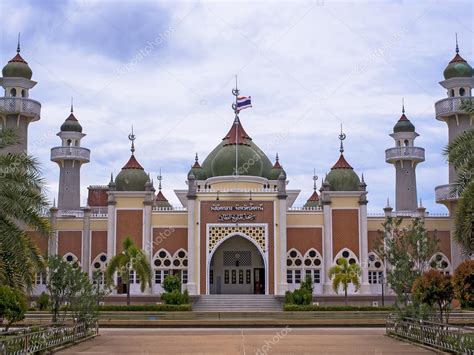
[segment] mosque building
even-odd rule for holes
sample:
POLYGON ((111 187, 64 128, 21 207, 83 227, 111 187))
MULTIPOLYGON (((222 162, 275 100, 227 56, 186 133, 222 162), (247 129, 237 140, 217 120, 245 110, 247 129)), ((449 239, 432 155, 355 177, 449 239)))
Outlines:
MULTIPOLYGON (((455 168, 449 165, 449 183, 435 188, 436 202, 448 207, 449 215, 437 216, 429 214, 417 199, 416 167, 426 159, 424 149, 414 144, 418 134, 404 110, 389 135, 394 139, 394 146, 385 150, 386 162, 394 166, 396 179, 395 210, 389 204, 379 216, 368 216, 367 209, 370 184, 344 156, 344 136, 341 130, 339 152, 334 151, 334 162, 318 190, 314 179, 314 191, 302 208, 293 206, 301 191, 290 185, 282 160, 269 158, 245 130, 237 109, 228 132, 216 140, 217 145, 201 162, 197 155, 187 175, 187 183, 174 191, 182 206, 172 207, 161 188, 161 175, 156 189, 145 167, 140 164, 140 146, 133 132, 129 136, 132 151, 121 169, 110 176, 104 172, 104 181, 110 180, 108 184, 88 186, 87 206, 81 206, 80 199, 81 166, 91 161, 91 152, 87 147, 87 128, 82 126, 71 108, 71 112, 58 129, 58 146, 51 149, 51 161, 59 165, 59 192, 56 205, 48 213, 54 231, 47 239, 28 232, 45 254, 62 256, 66 261, 80 265, 86 273, 103 272, 111 257, 121 252, 124 239, 129 236, 146 253, 153 270, 152 287, 141 293, 139 278, 131 271, 130 291, 135 298, 159 299, 164 278, 171 274, 178 275, 191 296, 219 294, 261 294, 282 297, 287 290, 296 289, 307 275, 314 281, 314 296, 327 301, 337 298, 327 272, 340 256, 362 267, 360 291, 350 290, 352 299, 370 302, 380 296, 386 266, 376 252, 377 243, 385 216, 404 216, 407 221, 417 218, 423 219, 427 230, 439 239, 438 250, 433 256, 438 268, 450 273, 463 259, 459 246, 453 240, 453 217, 458 197, 450 195, 450 187, 457 179, 455 168)), ((0 127, 14 127, 19 131, 20 143, 7 148, 3 153, 26 152, 29 126, 40 119, 41 104, 30 97, 30 90, 37 84, 32 79, 32 71, 21 55, 18 45, 17 54, 4 66, 0 83, 4 89, 4 96, 0 98, 0 127)), ((444 78, 440 83, 447 92, 447 97, 435 102, 435 119, 446 122, 448 129, 448 143, 453 141, 459 134, 473 128, 473 119, 460 109, 461 99, 472 98, 473 70, 456 49, 456 54, 444 71, 444 78)), ((38 275, 34 293, 39 294, 45 289, 43 275, 38 275)), ((114 298, 126 293, 126 287, 118 277, 114 298)))

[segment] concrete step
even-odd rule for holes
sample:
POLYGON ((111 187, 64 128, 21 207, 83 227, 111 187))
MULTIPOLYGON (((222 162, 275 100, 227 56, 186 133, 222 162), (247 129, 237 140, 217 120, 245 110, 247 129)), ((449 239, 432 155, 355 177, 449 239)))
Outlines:
POLYGON ((225 311, 232 312, 240 312, 244 311, 256 312, 281 311, 282 307, 279 301, 274 296, 268 295, 257 295, 237 294, 221 295, 206 295, 200 296, 198 300, 193 305, 193 310, 198 311, 221 312, 225 311))

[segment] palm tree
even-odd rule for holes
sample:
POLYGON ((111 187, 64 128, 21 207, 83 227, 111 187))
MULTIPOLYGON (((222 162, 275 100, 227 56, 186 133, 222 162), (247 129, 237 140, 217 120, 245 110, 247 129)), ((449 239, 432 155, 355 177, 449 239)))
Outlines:
POLYGON ((341 285, 344 291, 345 299, 345 303, 347 306, 347 293, 350 282, 354 285, 356 293, 360 287, 360 281, 361 269, 359 265, 355 263, 350 265, 346 258, 342 257, 338 259, 335 265, 329 269, 329 278, 332 279, 332 283, 333 289, 337 294, 341 285))
MULTIPOLYGON (((460 198, 457 205, 456 212, 454 238, 461 247, 464 253, 468 256, 474 254, 474 182, 473 178, 474 170, 474 129, 471 129, 459 135, 459 136, 445 148, 444 153, 449 163, 453 164, 458 176, 458 179, 451 192, 455 196, 459 196, 460 198)), ((472 101, 468 100, 463 100, 460 108, 472 117, 474 116, 474 105, 472 101)))
POLYGON ((110 285, 114 283, 113 279, 114 273, 119 273, 123 282, 126 286, 127 290, 127 305, 130 305, 130 272, 134 270, 140 281, 140 286, 141 292, 144 292, 147 286, 151 287, 151 276, 152 272, 151 267, 143 251, 136 246, 134 244, 130 237, 127 237, 123 242, 123 252, 112 257, 107 267, 105 274, 106 281, 110 285))
POLYGON ((18 289, 30 291, 34 283, 36 273, 44 270, 44 261, 38 248, 25 233, 26 229, 31 230, 46 238, 50 232, 50 225, 48 219, 43 216, 42 211, 49 206, 44 194, 45 186, 44 181, 40 175, 40 170, 38 160, 24 153, 16 154, 5 154, 1 150, 18 142, 16 130, 9 129, 0 129, 0 284, 5 284, 18 289))

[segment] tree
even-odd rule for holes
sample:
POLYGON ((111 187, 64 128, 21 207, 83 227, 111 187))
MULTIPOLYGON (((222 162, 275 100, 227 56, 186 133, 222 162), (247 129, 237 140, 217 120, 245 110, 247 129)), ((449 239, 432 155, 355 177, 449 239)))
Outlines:
POLYGON ((461 302, 461 307, 466 308, 474 308, 474 260, 466 260, 457 267, 454 273, 453 278, 453 284, 455 292, 457 299, 461 302))
POLYGON ((68 315, 72 316, 79 322, 83 322, 87 327, 93 324, 97 318, 98 306, 97 300, 101 295, 86 273, 84 273, 77 263, 71 264, 59 256, 51 256, 48 260, 48 272, 46 286, 48 292, 50 296, 51 311, 53 316, 53 322, 63 322, 68 315))
MULTIPOLYGON (((456 210, 455 227, 454 238, 461 247, 465 255, 470 257, 474 252, 474 181, 473 177, 474 173, 474 129, 470 129, 462 133, 444 149, 444 154, 449 162, 454 166, 457 174, 457 180, 452 189, 451 194, 460 197, 456 210)), ((460 109, 469 114, 472 120, 474 116, 474 104, 472 100, 467 99, 462 101, 460 109)))
POLYGON ((449 317, 449 312, 451 307, 451 303, 454 297, 454 290, 450 275, 442 274, 439 270, 431 269, 416 279, 413 285, 412 292, 415 299, 420 302, 428 305, 431 307, 437 305, 439 313, 440 324, 444 321, 443 314, 447 324, 449 317))
POLYGON ((345 301, 346 306, 347 304, 347 295, 349 284, 353 283, 356 293, 360 287, 361 267, 356 263, 350 265, 346 258, 342 257, 337 260, 336 265, 332 266, 329 270, 329 277, 332 281, 333 289, 337 294, 341 285, 344 291, 345 301))
POLYGON ((471 182, 463 192, 457 204, 456 210, 455 221, 454 240, 460 245, 464 255, 468 257, 474 253, 474 182, 471 182))
MULTIPOLYGON (((42 212, 48 205, 44 193, 45 185, 44 181, 40 176, 39 162, 34 158, 24 153, 18 154, 0 154, 0 284, 4 284, 21 289, 31 289, 34 283, 35 275, 44 268, 44 261, 38 248, 25 233, 26 227, 45 237, 49 236, 50 228, 48 219, 42 216, 42 212)), ((18 142, 17 135, 13 129, 0 129, 0 150, 18 142)))
POLYGON ((147 286, 151 287, 151 273, 152 275, 151 267, 143 251, 134 245, 134 244, 130 237, 126 237, 123 243, 123 249, 122 253, 118 254, 111 258, 105 274, 106 282, 110 285, 114 283, 113 278, 116 273, 120 274, 122 281, 126 286, 127 292, 127 305, 130 305, 130 272, 134 271, 140 280, 140 286, 141 292, 144 292, 147 286))
POLYGON ((433 237, 429 236, 422 220, 418 218, 414 219, 409 225, 402 227, 403 218, 395 218, 388 216, 383 224, 384 228, 380 235, 376 249, 377 254, 383 259, 387 266, 387 281, 391 288, 397 294, 397 305, 407 307, 409 303, 411 291, 415 280, 429 269, 429 262, 437 247, 438 241, 435 234, 433 237))
POLYGON ((8 329, 13 323, 24 319, 27 308, 27 304, 26 299, 24 295, 20 290, 9 287, 9 286, 4 285, 0 287, 0 321, 6 320, 5 331, 9 330, 8 329))

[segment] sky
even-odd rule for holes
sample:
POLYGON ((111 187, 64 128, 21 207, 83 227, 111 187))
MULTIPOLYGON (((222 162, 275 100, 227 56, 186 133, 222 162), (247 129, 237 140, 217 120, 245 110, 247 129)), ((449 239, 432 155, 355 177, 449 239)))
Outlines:
POLYGON ((324 176, 339 157, 339 133, 341 123, 347 137, 344 143, 346 159, 360 176, 363 172, 368 187, 369 213, 381 213, 388 197, 395 203, 395 168, 385 162, 385 149, 395 146, 389 135, 400 116, 403 97, 407 115, 420 135, 414 145, 425 148, 426 161, 417 166, 418 197, 430 213, 447 213, 447 208, 434 202, 434 187, 448 182, 448 169, 441 152, 447 143, 447 125, 435 119, 433 103, 446 97, 446 92, 439 84, 444 69, 455 53, 455 32, 459 37, 460 55, 473 64, 473 1, 463 1, 221 1, 217 2, 97 1, 0 0, 0 62, 5 64, 16 54, 17 36, 21 31, 21 55, 29 64, 38 83, 30 92, 30 97, 42 103, 41 120, 30 125, 28 151, 40 160, 51 201, 58 193, 59 167, 50 160, 50 148, 60 145, 59 128, 69 114, 71 97, 74 97, 74 113, 87 135, 81 145, 91 150, 91 162, 83 166, 81 172, 81 201, 86 204, 87 186, 107 184, 111 173, 117 175, 130 156, 129 133, 133 124, 137 159, 155 180, 161 168, 163 178, 163 192, 173 205, 180 205, 173 190, 186 188, 186 177, 197 151, 201 162, 226 134, 233 122, 232 89, 237 74, 241 95, 252 96, 253 108, 241 112, 240 119, 247 132, 272 161, 277 153, 289 179, 288 188, 302 190, 294 206, 301 206, 312 193, 314 168, 318 177, 318 189, 324 176))

